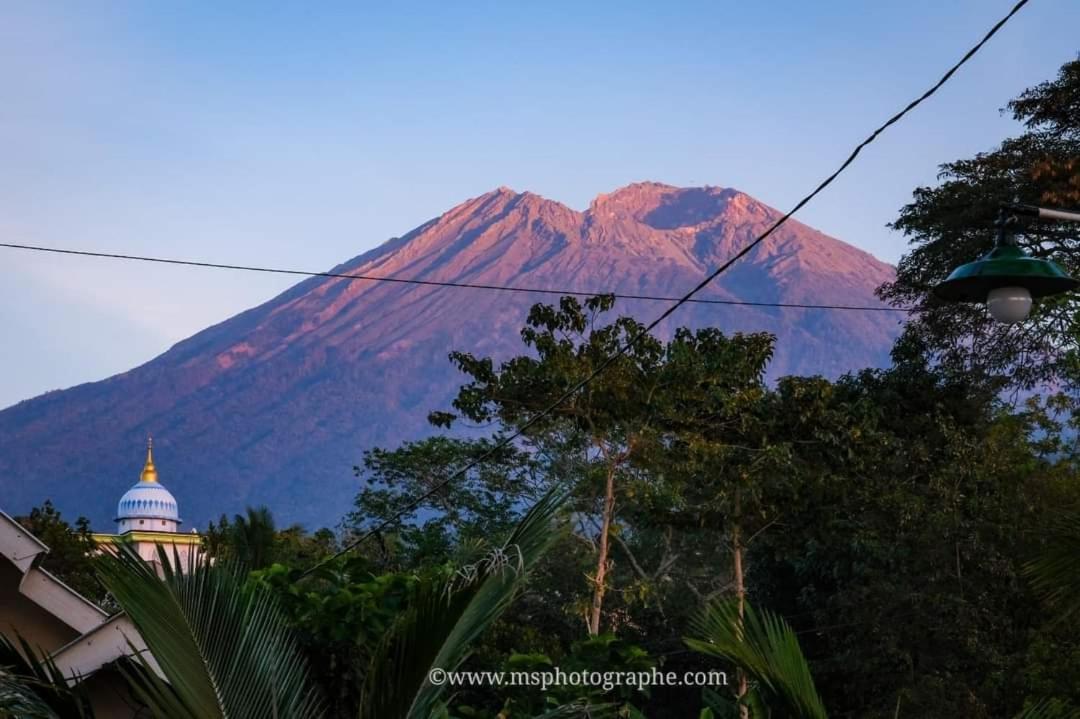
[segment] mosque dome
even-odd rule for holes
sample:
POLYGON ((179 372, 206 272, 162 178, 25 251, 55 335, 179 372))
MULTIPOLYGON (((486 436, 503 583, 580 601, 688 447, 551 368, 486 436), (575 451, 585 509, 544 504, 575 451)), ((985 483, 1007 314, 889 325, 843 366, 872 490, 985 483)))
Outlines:
POLYGON ((120 532, 135 531, 157 531, 176 532, 181 521, 179 516, 177 503, 174 497, 159 481, 152 454, 152 440, 148 440, 147 458, 139 481, 122 496, 118 504, 116 520, 120 532))

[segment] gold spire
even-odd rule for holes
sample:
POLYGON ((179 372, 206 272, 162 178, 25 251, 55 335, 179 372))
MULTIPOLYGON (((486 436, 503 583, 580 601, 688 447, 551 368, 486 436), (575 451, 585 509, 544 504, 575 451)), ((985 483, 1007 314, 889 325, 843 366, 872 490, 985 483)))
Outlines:
POLYGON ((141 474, 140 481, 146 483, 155 483, 158 481, 156 468, 153 461, 152 450, 152 436, 148 436, 147 445, 147 456, 145 464, 141 474))

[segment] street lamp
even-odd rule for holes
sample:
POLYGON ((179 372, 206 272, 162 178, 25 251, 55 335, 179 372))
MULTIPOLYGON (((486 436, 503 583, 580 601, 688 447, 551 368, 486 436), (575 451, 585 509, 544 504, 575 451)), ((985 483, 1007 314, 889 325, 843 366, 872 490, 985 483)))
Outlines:
POLYGON ((954 270, 947 279, 934 288, 934 294, 941 299, 950 302, 976 302, 985 303, 992 317, 999 322, 1010 324, 1021 321, 1029 315, 1033 298, 1049 296, 1073 290, 1080 286, 1080 281, 1072 278, 1053 261, 1032 257, 1014 243, 1013 231, 1021 215, 1046 219, 1080 222, 1080 213, 1067 212, 1017 204, 1003 204, 996 222, 998 232, 995 247, 980 259, 963 265, 954 270))

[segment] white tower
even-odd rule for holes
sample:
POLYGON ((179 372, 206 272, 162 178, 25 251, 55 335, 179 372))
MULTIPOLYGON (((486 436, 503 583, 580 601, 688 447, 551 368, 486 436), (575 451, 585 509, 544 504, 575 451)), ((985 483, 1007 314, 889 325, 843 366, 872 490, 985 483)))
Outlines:
POLYGON ((117 534, 94 534, 93 539, 101 551, 112 551, 117 545, 124 544, 133 547, 144 560, 157 564, 159 560, 158 548, 164 548, 168 561, 172 566, 174 558, 178 558, 180 562, 178 569, 182 571, 193 561, 201 561, 201 537, 194 529, 189 533, 182 533, 178 530, 181 523, 176 499, 159 481, 152 453, 152 438, 148 438, 146 460, 139 481, 123 494, 118 504, 116 516, 117 534))
POLYGON ((181 522, 175 497, 159 482, 152 454, 152 438, 148 438, 146 461, 139 481, 124 494, 119 501, 116 518, 118 533, 122 534, 133 531, 166 532, 176 533, 181 522))

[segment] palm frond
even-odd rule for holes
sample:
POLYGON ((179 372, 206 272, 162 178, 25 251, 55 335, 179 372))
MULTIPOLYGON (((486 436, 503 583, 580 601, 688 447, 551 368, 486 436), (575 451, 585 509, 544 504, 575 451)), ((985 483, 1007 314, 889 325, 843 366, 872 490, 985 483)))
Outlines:
POLYGON ((756 685, 762 701, 770 707, 782 706, 787 712, 806 719, 827 719, 827 714, 815 687, 810 669, 794 632, 782 618, 767 611, 758 611, 748 604, 740 621, 737 601, 723 600, 710 605, 691 621, 691 630, 697 637, 685 639, 688 646, 696 651, 728 660, 742 668, 756 685))
POLYGON ((34 692, 32 685, 24 678, 13 675, 5 671, 0 670, 0 717, 18 717, 22 719, 60 719, 60 715, 34 692))
POLYGON ((1080 554, 1080 512, 1074 512, 1058 518, 1050 524, 1048 543, 1040 556, 1024 565, 1024 573, 1038 594, 1051 605, 1057 608, 1061 619, 1065 619, 1080 611, 1080 567, 1075 560, 1080 554))
POLYGON ((769 716, 761 702, 760 695, 756 688, 751 687, 746 695, 740 700, 723 696, 711 688, 706 688, 703 692, 703 708, 701 714, 708 719, 740 719, 740 707, 744 706, 749 708, 749 716, 755 719, 769 716))
POLYGON ((534 715, 531 719, 602 719, 615 715, 619 708, 619 704, 592 704, 583 700, 562 705, 546 711, 542 714, 534 715))
POLYGON ((308 667, 272 596, 264 590, 245 586, 239 567, 226 563, 191 562, 179 572, 180 560, 175 550, 171 559, 160 546, 157 565, 146 562, 131 548, 122 544, 116 553, 101 556, 98 568, 103 582, 136 627, 167 683, 158 677, 144 657, 136 655, 140 671, 124 671, 134 690, 157 716, 172 719, 226 717, 233 719, 271 717, 304 719, 321 716, 321 703, 309 679, 308 667))
POLYGON ((193 716, 187 702, 168 681, 160 677, 143 653, 136 651, 136 647, 131 646, 133 658, 128 661, 119 663, 117 668, 125 680, 130 690, 148 709, 154 717, 188 719, 193 716))
POLYGON ((43 652, 37 650, 19 636, 16 642, 0 634, 0 716, 25 717, 29 719, 51 719, 55 717, 89 719, 93 716, 89 702, 78 687, 72 688, 54 662, 43 652))
POLYGON ((472 642, 506 609, 528 571, 556 539, 555 516, 567 497, 566 491, 558 490, 549 493, 531 508, 496 554, 501 559, 481 563, 475 571, 462 573, 456 580, 429 583, 421 588, 410 610, 391 630, 374 655, 366 677, 360 716, 364 719, 427 719, 436 709, 446 686, 434 686, 428 680, 429 670, 436 668, 451 671, 459 667, 467 656, 472 642))
POLYGON ((1054 699, 1047 699, 1038 702, 1018 714, 1014 719, 1080 719, 1080 709, 1067 702, 1054 699))

